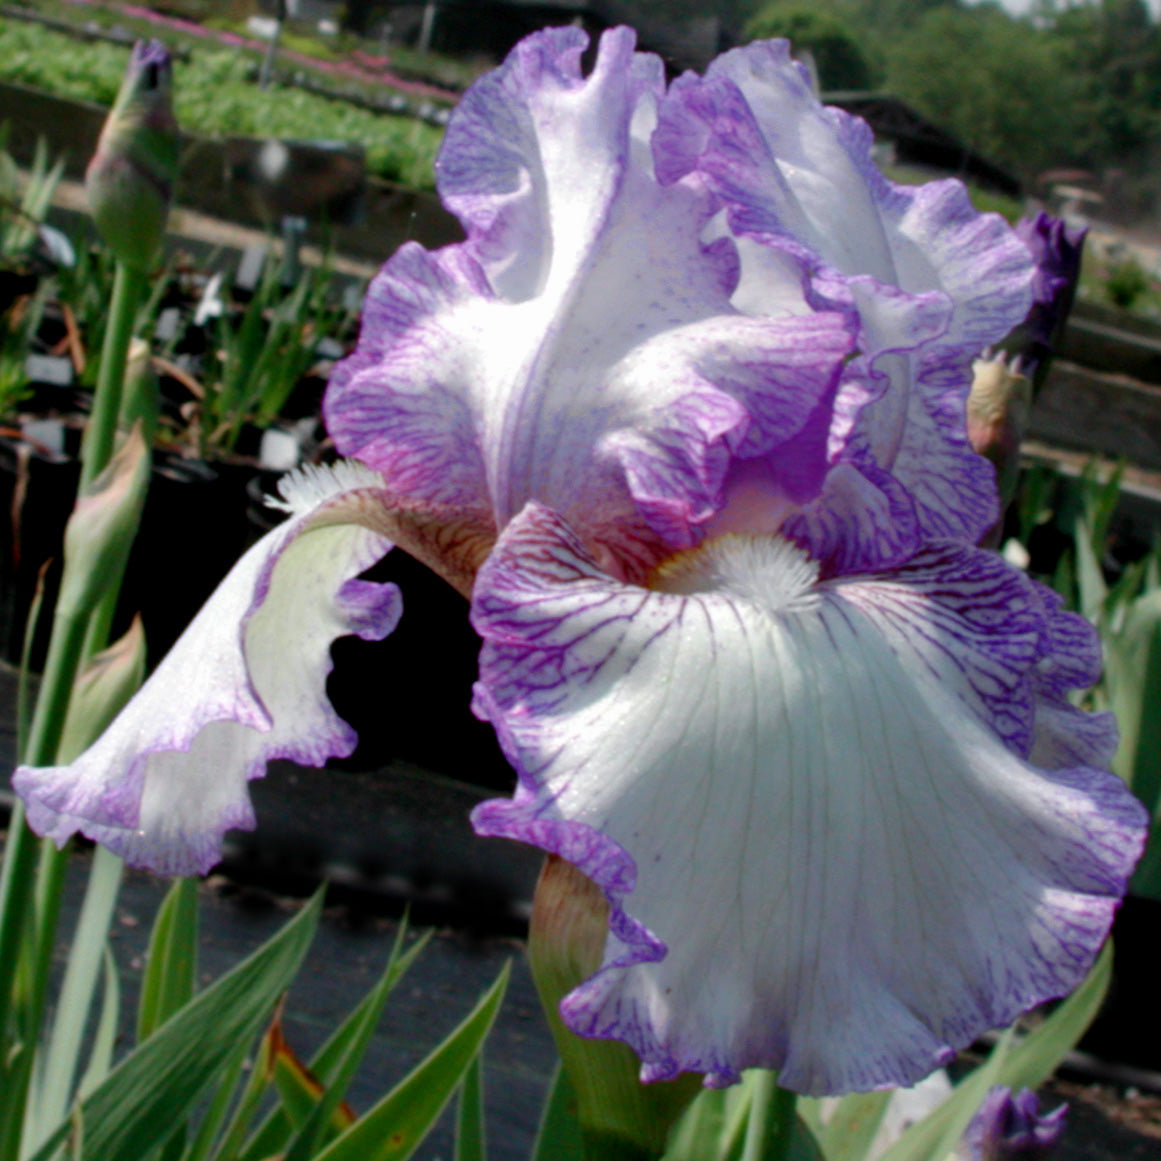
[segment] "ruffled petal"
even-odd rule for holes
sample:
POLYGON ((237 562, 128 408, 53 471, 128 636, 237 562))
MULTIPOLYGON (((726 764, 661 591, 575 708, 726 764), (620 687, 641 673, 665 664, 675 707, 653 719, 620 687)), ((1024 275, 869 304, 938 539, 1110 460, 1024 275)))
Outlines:
MULTIPOLYGON (((777 318, 749 317, 730 304, 739 266, 733 242, 707 235, 711 201, 694 187, 658 184, 648 143, 664 78, 657 59, 634 53, 632 31, 621 29, 603 35, 593 71, 582 77, 579 60, 585 37, 574 29, 533 35, 466 97, 451 125, 440 161, 441 192, 466 225, 467 241, 434 254, 404 246, 371 286, 358 350, 335 370, 326 401, 327 423, 339 449, 381 471, 389 487, 418 501, 460 507, 501 527, 534 498, 565 514, 592 547, 604 549, 630 576, 671 549, 693 544, 718 505, 731 456, 768 455, 804 430, 819 406, 831 407, 838 372, 854 340, 842 313, 811 311, 795 274, 782 272, 784 302, 777 318)), ((825 466, 823 445, 798 481, 810 496, 818 494, 825 466)))
POLYGON ((710 1084, 732 1083, 747 1066, 776 1067, 782 1085, 815 1094, 911 1084, 981 1032, 1080 982, 1098 951, 1142 841, 1144 813, 1118 778, 1089 768, 1038 770, 994 731, 1007 690, 1019 704, 1037 657, 1038 627, 995 560, 968 550, 934 552, 896 575, 819 583, 817 566, 789 542, 771 537, 724 536, 680 557, 657 576, 658 592, 621 584, 603 574, 556 514, 532 505, 505 533, 478 578, 472 616, 485 641, 475 710, 492 721, 521 778, 515 800, 486 802, 472 817, 477 830, 533 843, 574 863, 604 890, 612 909, 602 969, 563 1001, 565 1022, 581 1035, 625 1039, 640 1056, 644 1080, 702 1071, 710 1084))
POLYGON ((1061 595, 1036 582, 1033 587, 1042 609, 1043 627, 1033 685, 1035 701, 1034 740, 1030 759, 1049 770, 1083 764, 1107 769, 1111 764, 1120 738, 1115 716, 1111 712, 1086 713, 1072 704, 1071 696, 1093 685, 1101 675, 1102 657, 1100 638, 1095 627, 1084 617, 1066 610, 1061 595))
POLYGON ((324 694, 332 640, 347 633, 378 640, 392 632, 402 609, 397 588, 356 579, 392 547, 379 529, 380 499, 365 477, 356 490, 341 490, 342 475, 315 491, 313 507, 271 531, 242 557, 143 687, 99 740, 68 767, 20 768, 13 779, 34 829, 62 844, 76 830, 105 845, 131 863, 168 874, 204 873, 220 858, 221 838, 228 828, 252 829, 256 825, 245 783, 264 774, 267 762, 280 758, 317 766, 354 750, 355 733, 336 716, 324 694))
MULTIPOLYGON (((962 428, 972 359, 1021 321, 1029 308, 1032 267, 1027 250, 999 216, 976 214, 961 184, 952 180, 915 187, 894 186, 881 175, 871 156, 872 135, 863 121, 819 104, 785 42, 764 42, 726 53, 711 66, 704 79, 689 75, 676 81, 661 108, 653 143, 661 181, 690 181, 710 189, 724 209, 742 259, 736 306, 756 314, 780 307, 780 283, 768 297, 764 291, 771 250, 800 267, 812 307, 847 310, 858 320, 860 358, 847 366, 838 411, 847 414, 846 430, 833 431, 835 461, 852 463, 869 451, 877 467, 896 477, 914 508, 913 551, 924 538, 954 536, 975 542, 995 518, 992 470, 969 450, 962 428), (847 436, 861 437, 848 448, 847 436)), ((826 490, 816 504, 854 526, 861 517, 845 508, 852 494, 848 486, 839 495, 826 490)), ((856 570, 897 564, 903 557, 865 556, 852 564, 856 570)), ((816 527, 809 512, 798 536, 807 536, 816 527)), ((811 554, 825 560, 825 544, 810 542, 811 554)), ((869 541, 867 549, 890 547, 883 541, 869 541)), ((866 494, 873 504, 877 490, 872 483, 866 494)))

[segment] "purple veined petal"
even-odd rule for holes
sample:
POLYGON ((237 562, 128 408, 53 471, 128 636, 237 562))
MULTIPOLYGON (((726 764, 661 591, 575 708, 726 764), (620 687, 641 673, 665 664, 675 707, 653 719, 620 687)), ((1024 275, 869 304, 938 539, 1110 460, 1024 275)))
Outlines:
MULTIPOLYGON (((849 322, 841 313, 811 311, 799 276, 784 270, 783 308, 777 318, 752 318, 730 305, 739 266, 732 241, 707 235, 711 199, 691 185, 660 186, 648 142, 661 89, 660 63, 633 52, 633 34, 622 28, 603 35, 592 74, 579 74, 580 33, 563 29, 531 37, 464 99, 440 158, 441 191, 464 220, 468 241, 430 255, 412 244, 392 258, 371 287, 359 347, 333 374, 325 406, 328 428, 343 454, 356 456, 381 473, 394 492, 487 515, 499 529, 532 498, 551 505, 632 574, 669 550, 695 542, 716 505, 731 454, 764 455, 795 437, 833 390, 836 372, 852 345, 849 322)), ((797 473, 801 482, 825 474, 822 459, 797 473)))
POLYGON ((741 515, 749 527, 779 527, 788 505, 816 497, 828 471, 826 436, 832 418, 834 394, 851 339, 842 317, 834 312, 772 320, 723 319, 659 336, 615 370, 623 399, 634 401, 633 420, 600 441, 599 453, 618 462, 636 507, 668 547, 679 550, 696 544, 719 512, 736 519, 741 515), (658 384, 684 381, 690 390, 658 414, 652 408, 658 384), (753 331, 744 360, 739 357, 739 341, 749 324, 753 331), (762 473, 747 489, 742 479, 748 470, 762 473), (745 502, 737 493, 748 491, 745 502))
POLYGON ((1044 627, 1037 666, 1033 679, 1035 698, 1035 734, 1031 760, 1049 769, 1085 765, 1107 768, 1111 765, 1119 740, 1118 725, 1112 712, 1084 713, 1072 704, 1069 696, 1094 684, 1101 675, 1102 659, 1100 637, 1095 627, 1085 618, 1064 608, 1062 597, 1045 585, 1034 583, 1034 591, 1042 606, 1044 627))
POLYGON ((270 532, 244 555, 138 693, 98 741, 67 767, 19 768, 13 780, 33 828, 62 845, 76 830, 105 845, 131 863, 168 874, 204 873, 218 860, 224 831, 256 825, 245 783, 264 774, 267 762, 280 757, 315 766, 354 750, 355 734, 334 712, 324 694, 332 640, 347 633, 378 640, 392 632, 402 608, 396 587, 356 579, 393 547, 381 532, 379 480, 366 470, 349 464, 332 473, 301 477, 288 497, 295 516, 270 532))
POLYGON ((990 728, 1003 688, 1019 686, 1009 673, 1036 662, 1036 639, 994 564, 966 552, 919 562, 914 575, 819 582, 817 565, 789 542, 771 537, 723 536, 661 570, 658 592, 621 584, 602 573, 558 516, 533 504, 505 531, 477 579, 472 618, 485 640, 475 706, 494 726, 520 777, 515 799, 486 802, 472 816, 478 832, 532 842, 573 862, 603 889, 612 906, 603 967, 561 1004, 566 1024, 582 1035, 626 1040, 639 1055, 646 1081, 703 1071, 710 1085, 732 1083, 747 1066, 775 1067, 784 1086, 812 1095, 910 1084, 982 1032, 1079 983, 1100 947, 1143 841, 1144 813, 1117 777, 1088 768, 1042 771, 1024 760, 990 728))
POLYGON ((857 439, 826 475, 821 495, 800 511, 790 514, 780 531, 820 562, 826 575, 845 575, 889 566, 909 558, 920 538, 919 522, 913 499, 893 475, 879 467, 857 439))
POLYGON ((948 542, 925 550, 896 572, 833 581, 826 590, 860 613, 912 672, 955 692, 955 696, 1019 757, 1028 757, 1033 744, 1036 711, 1037 665, 1041 656, 1044 619, 1034 591, 1034 583, 994 553, 948 542))
MULTIPOLYGON (((818 103, 784 42, 767 42, 726 53, 712 65, 704 79, 689 75, 676 81, 661 108, 653 143, 661 181, 697 180, 710 188, 724 208, 741 257, 740 281, 734 304, 757 314, 781 303, 781 289, 767 299, 763 287, 771 250, 800 267, 809 287, 807 298, 815 308, 848 309, 858 318, 860 359, 848 365, 838 409, 850 412, 848 429, 859 434, 861 452, 898 479, 913 500, 917 527, 925 540, 951 535, 975 542, 994 519, 994 475, 965 444, 963 410, 971 380, 971 362, 982 348, 1003 338, 1027 313, 1033 269, 1028 250, 997 215, 975 213, 961 184, 952 180, 915 187, 894 186, 881 175, 871 156, 871 134, 863 121, 818 103), (957 486, 932 486, 940 479, 956 480, 957 486)), ((853 525, 859 521, 825 496, 818 503, 853 525)), ((889 567, 900 559, 865 557, 854 568, 889 567)), ((836 462, 851 461, 853 450, 835 447, 836 462)))
POLYGON ((592 75, 583 78, 580 59, 589 39, 581 29, 551 28, 520 41, 500 68, 485 75, 467 91, 450 122, 436 165, 438 190, 446 206, 459 217, 497 294, 512 302, 541 295, 550 281, 566 281, 586 260, 586 252, 600 232, 626 167, 630 123, 664 92, 664 70, 659 57, 635 52, 635 33, 624 26, 603 34, 592 75))
MULTIPOLYGON (((1027 312, 1033 271, 1028 249, 997 215, 976 213, 961 183, 951 180, 911 187, 895 185, 882 176, 871 155, 872 134, 863 120, 817 102, 784 41, 758 42, 722 55, 710 67, 704 79, 688 75, 675 82, 661 108, 654 143, 659 179, 673 182, 694 171, 711 184, 729 213, 734 235, 759 238, 795 254, 815 270, 821 290, 834 296, 853 295, 856 279, 867 293, 876 283, 917 297, 932 310, 941 296, 953 307, 945 322, 945 342, 978 350, 1002 337, 1027 312)), ((887 336, 909 319, 896 307, 896 327, 881 326, 877 349, 902 347, 887 336)))

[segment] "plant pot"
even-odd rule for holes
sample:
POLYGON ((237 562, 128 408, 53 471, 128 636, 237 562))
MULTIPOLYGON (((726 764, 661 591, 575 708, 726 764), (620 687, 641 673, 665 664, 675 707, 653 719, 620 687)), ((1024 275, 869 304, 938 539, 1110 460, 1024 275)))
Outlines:
MULTIPOLYGON (((256 469, 245 463, 212 465, 155 450, 153 474, 139 531, 130 556, 113 626, 114 637, 125 631, 137 610, 142 614, 151 663, 157 663, 255 536, 246 518, 246 484, 256 469)), ((6 547, 0 565, 0 639, 6 659, 19 664, 26 623, 41 569, 45 565, 43 608, 50 611, 59 589, 64 528, 73 506, 81 466, 75 456, 50 457, 21 440, 0 439, 0 534, 6 547)), ((43 615, 39 622, 31 645, 30 664, 34 670, 42 669, 51 629, 51 616, 43 615)))
MULTIPOLYGON (((14 664, 20 663, 27 621, 43 567, 44 608, 50 608, 59 587, 63 532, 74 502, 80 471, 79 461, 73 455, 55 455, 37 449, 24 440, 0 436, 0 556, 0 648, 5 659, 14 664)), ((31 647, 33 669, 42 667, 52 621, 45 615, 39 621, 31 647)))

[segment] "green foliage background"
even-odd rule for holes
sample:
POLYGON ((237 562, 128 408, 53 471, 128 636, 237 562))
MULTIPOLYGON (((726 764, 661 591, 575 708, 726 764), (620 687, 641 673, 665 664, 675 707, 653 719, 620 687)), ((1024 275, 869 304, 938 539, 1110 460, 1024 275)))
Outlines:
POLYGON ((1041 0, 1027 17, 1013 17, 996 2, 970 5, 954 0, 772 0, 753 15, 745 29, 747 36, 790 35, 814 53, 824 91, 852 88, 851 50, 861 55, 869 87, 897 95, 981 153, 1028 179, 1051 167, 1079 167, 1099 173, 1112 167, 1122 171, 1121 188, 1130 199, 1150 203, 1161 146, 1161 35, 1144 0, 1041 0))
MULTIPOLYGON (((717 15, 726 41, 779 34, 812 51, 824 90, 875 89, 896 94, 979 152, 1028 180, 1050 168, 1082 168, 1098 174, 1116 171, 1115 186, 1126 207, 1139 213, 1157 207, 1156 173, 1161 156, 1161 33, 1144 0, 1040 0, 1029 16, 1014 17, 993 0, 972 4, 960 0, 761 0, 624 0, 611 15, 630 22, 663 13, 670 23, 717 15)), ((195 132, 299 136, 308 124, 312 135, 361 141, 373 173, 429 189, 441 131, 412 119, 380 115, 295 89, 258 90, 245 79, 254 59, 234 50, 216 50, 199 44, 177 69, 177 110, 184 126, 195 132)), ((112 100, 124 67, 125 51, 107 44, 87 44, 0 17, 0 76, 107 104, 112 100)))
MULTIPOLYGON (((370 173, 424 189, 433 187, 433 164, 443 131, 413 118, 376 113, 298 89, 276 86, 262 91, 247 78, 253 61, 241 52, 198 46, 187 61, 175 60, 175 109, 181 127, 194 134, 300 137, 307 136, 360 142, 366 149, 370 173)), ((87 43, 33 24, 0 18, 0 79, 42 88, 59 95, 111 105, 126 67, 127 50, 104 42, 87 43)))

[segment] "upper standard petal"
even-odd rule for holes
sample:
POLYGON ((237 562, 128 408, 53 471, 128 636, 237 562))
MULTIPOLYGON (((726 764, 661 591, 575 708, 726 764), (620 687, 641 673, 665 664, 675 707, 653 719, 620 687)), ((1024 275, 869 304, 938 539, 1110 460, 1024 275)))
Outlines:
MULTIPOLYGON (((862 539, 864 554, 827 559, 827 529, 841 518, 854 544, 865 521, 849 479, 840 490, 827 488, 796 529, 795 538, 830 567, 872 568, 896 564, 926 539, 951 535, 975 542, 995 518, 993 471, 966 445, 963 416, 974 358, 1023 320, 1029 306, 1033 268, 1027 248, 997 215, 976 213, 961 183, 947 180, 914 187, 896 186, 884 177, 872 158, 870 129, 859 119, 820 104, 784 41, 756 43, 720 56, 703 79, 689 74, 675 82, 661 109, 653 145, 662 181, 691 183, 712 190, 740 254, 740 279, 733 303, 758 315, 781 303, 782 291, 767 277, 774 261, 798 265, 812 306, 849 310, 857 323, 859 356, 845 369, 832 436, 832 459, 862 473, 868 462, 897 479, 914 511, 915 535, 909 542, 862 539)), ((872 505, 880 488, 872 478, 865 499, 872 505)))
POLYGON ((415 498, 490 513, 498 530, 533 498, 564 512, 588 542, 627 562, 625 571, 699 538, 699 527, 723 501, 719 482, 730 454, 766 452, 801 429, 824 398, 829 408, 837 375, 854 339, 844 314, 812 310, 793 271, 780 273, 784 302, 776 314, 754 317, 730 304, 739 269, 734 244, 704 233, 712 208, 703 190, 657 182, 649 140, 664 93, 659 61, 633 52, 633 34, 620 28, 602 36, 593 71, 582 77, 578 58, 585 38, 574 30, 552 30, 523 41, 503 65, 469 93, 452 121, 439 164, 441 193, 466 225, 467 241, 435 253, 404 246, 371 286, 359 348, 334 373, 326 402, 327 425, 341 451, 359 457, 383 474, 390 488, 415 498), (650 457, 650 471, 627 472, 629 455, 650 457), (634 491, 647 474, 661 496, 634 491))

